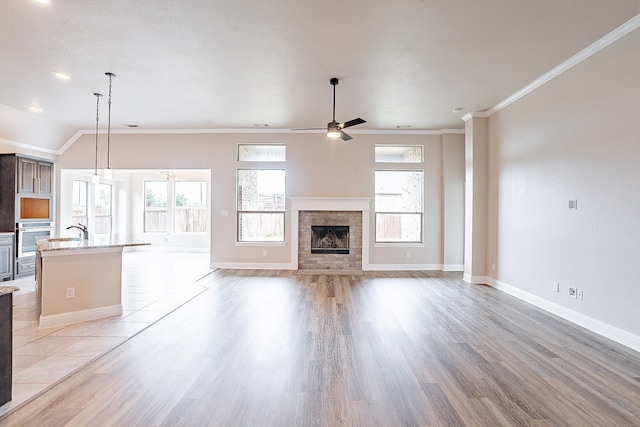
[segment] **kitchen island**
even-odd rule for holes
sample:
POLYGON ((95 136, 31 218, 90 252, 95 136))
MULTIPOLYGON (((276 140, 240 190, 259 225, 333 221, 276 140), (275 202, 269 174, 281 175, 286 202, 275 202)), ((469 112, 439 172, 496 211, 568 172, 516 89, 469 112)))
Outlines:
POLYGON ((122 315, 122 254, 125 247, 149 245, 143 242, 133 242, 125 238, 108 235, 95 235, 88 239, 66 238, 49 238, 37 241, 36 266, 37 294, 40 305, 39 327, 46 328, 114 316, 122 315))

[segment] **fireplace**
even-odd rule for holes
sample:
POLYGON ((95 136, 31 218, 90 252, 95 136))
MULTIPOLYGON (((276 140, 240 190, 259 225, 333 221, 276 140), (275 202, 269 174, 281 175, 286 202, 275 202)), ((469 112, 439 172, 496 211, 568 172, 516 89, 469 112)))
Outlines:
POLYGON ((349 254, 349 226, 341 226, 311 225, 311 254, 349 254))
POLYGON ((369 268, 369 222, 371 198, 348 197, 294 197, 289 199, 292 214, 291 247, 291 257, 293 266, 301 270, 361 271, 369 268), (329 227, 333 229, 337 226, 348 226, 348 247, 348 253, 340 254, 312 253, 312 226, 320 226, 329 227))
POLYGON ((346 271, 361 270, 362 262, 362 212, 353 211, 300 211, 298 228, 299 232, 298 261, 298 269, 309 270, 339 270, 346 271))

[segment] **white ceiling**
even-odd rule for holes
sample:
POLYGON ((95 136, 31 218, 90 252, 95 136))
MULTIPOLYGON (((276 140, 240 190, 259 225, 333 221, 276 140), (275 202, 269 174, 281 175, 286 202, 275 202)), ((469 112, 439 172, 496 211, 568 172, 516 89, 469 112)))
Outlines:
POLYGON ((95 129, 95 92, 101 92, 101 128, 106 127, 108 82, 105 72, 113 72, 112 130, 116 131, 134 123, 140 130, 185 129, 255 129, 255 124, 268 124, 270 129, 324 127, 331 119, 332 97, 331 77, 338 77, 336 115, 338 122, 362 116, 368 122, 355 128, 369 131, 396 130, 399 125, 414 130, 463 129, 463 114, 488 110, 639 14, 639 0, 392 0, 194 0, 172 1, 142 0, 51 0, 51 5, 41 5, 32 0, 2 0, 0 7, 0 140, 57 150, 78 131, 95 129), (52 71, 68 72, 70 80, 58 80, 52 71), (33 103, 44 110, 38 114, 28 111, 33 103), (451 112, 455 107, 463 107, 460 113, 451 112))

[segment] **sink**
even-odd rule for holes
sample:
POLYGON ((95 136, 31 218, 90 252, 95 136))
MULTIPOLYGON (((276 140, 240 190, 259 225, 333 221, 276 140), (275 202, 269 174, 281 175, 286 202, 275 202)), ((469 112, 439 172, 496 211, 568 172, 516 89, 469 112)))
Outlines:
POLYGON ((47 241, 50 242, 57 242, 74 241, 78 241, 81 239, 78 237, 55 237, 53 238, 48 238, 47 241))

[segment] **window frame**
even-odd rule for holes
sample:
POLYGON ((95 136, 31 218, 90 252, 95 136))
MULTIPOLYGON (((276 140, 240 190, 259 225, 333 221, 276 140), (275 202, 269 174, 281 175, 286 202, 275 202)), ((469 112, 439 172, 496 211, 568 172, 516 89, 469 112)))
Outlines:
POLYGON ((425 173, 423 169, 409 168, 387 168, 383 169, 374 169, 374 244, 380 246, 384 245, 397 246, 411 246, 424 244, 424 202, 425 198, 424 191, 424 179, 425 173), (377 173, 380 172, 420 173, 420 211, 392 211, 378 210, 377 195, 378 197, 377 186, 377 173), (378 233, 379 215, 418 215, 419 228, 419 240, 379 240, 378 233))
POLYGON ((112 183, 105 183, 101 182, 100 184, 96 184, 95 187, 93 205, 94 212, 93 213, 94 220, 94 233, 99 234, 106 234, 113 235, 113 224, 114 186, 112 183), (97 211, 98 210, 97 201, 98 201, 100 192, 98 191, 99 186, 105 186, 109 188, 109 211, 108 215, 98 214, 97 211), (97 224, 99 218, 108 218, 109 228, 109 233, 97 233, 97 224))
POLYGON ((280 245, 286 243, 286 168, 270 167, 238 167, 236 170, 236 244, 242 245, 245 244, 269 244, 280 245), (240 195, 240 175, 241 171, 282 171, 284 175, 284 189, 282 210, 242 210, 240 204, 241 200, 240 195), (258 215, 276 215, 281 216, 282 232, 282 238, 277 240, 241 240, 241 226, 242 220, 241 218, 243 214, 258 215))
POLYGON ((236 160, 239 162, 253 162, 266 163, 271 162, 275 163, 286 162, 286 144, 282 143, 239 143, 237 145, 236 160), (242 147, 264 148, 269 147, 271 148, 276 147, 282 147, 283 149, 282 158, 272 159, 262 159, 258 158, 246 159, 241 158, 242 147))
POLYGON ((167 180, 162 180, 159 179, 155 180, 143 180, 143 200, 144 198, 143 207, 143 233, 152 234, 165 234, 169 232, 168 225, 169 221, 169 186, 167 180), (166 206, 162 209, 148 209, 147 202, 147 183, 161 183, 165 184, 166 206), (164 230, 155 230, 151 231, 147 230, 147 212, 165 212, 165 226, 164 230))
POLYGON ((173 234, 186 235, 190 235, 205 234, 207 231, 207 200, 208 188, 207 181, 199 180, 173 180, 173 185, 171 187, 172 192, 171 221, 173 234), (176 190, 176 186, 181 183, 198 183, 204 186, 204 206, 197 209, 202 209, 204 220, 204 231, 177 231, 176 222, 178 216, 177 211, 178 206, 176 204, 178 194, 176 190))
MULTIPOLYGON (((90 183, 86 180, 73 178, 72 181, 72 195, 71 199, 72 204, 71 215, 73 225, 80 224, 84 225, 89 226, 89 213, 90 207, 89 203, 90 197, 90 183), (85 215, 81 217, 73 214, 76 196, 74 187, 76 182, 84 185, 84 207, 85 215), (82 222, 78 221, 77 218, 85 218, 82 222)), ((81 191, 81 189, 78 190, 81 191)))
POLYGON ((383 144, 376 144, 374 147, 374 163, 390 163, 396 165, 411 165, 411 167, 415 167, 415 165, 424 163, 424 146, 419 144, 411 145, 405 145, 383 144), (388 158, 384 160, 379 160, 377 151, 380 147, 382 149, 386 148, 397 149, 403 148, 408 149, 414 149, 419 148, 419 152, 420 156, 419 160, 415 161, 411 161, 393 160, 388 158))

